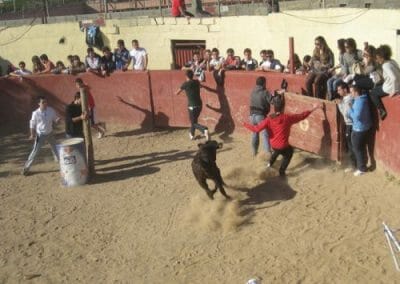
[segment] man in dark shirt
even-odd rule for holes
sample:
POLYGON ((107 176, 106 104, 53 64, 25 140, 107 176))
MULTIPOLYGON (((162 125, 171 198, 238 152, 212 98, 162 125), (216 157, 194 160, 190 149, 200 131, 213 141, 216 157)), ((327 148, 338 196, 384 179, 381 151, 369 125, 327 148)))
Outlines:
POLYGON ((113 72, 116 68, 115 59, 113 53, 111 52, 109 47, 103 47, 102 52, 103 50, 103 55, 101 58, 101 72, 103 76, 108 75, 113 72))
POLYGON ((194 75, 193 70, 186 70, 186 82, 183 83, 179 90, 177 90, 176 95, 179 95, 183 91, 185 91, 188 99, 188 106, 189 116, 191 123, 190 133, 189 136, 191 140, 194 140, 195 129, 200 130, 204 135, 207 141, 209 138, 208 128, 198 123, 198 118, 200 115, 202 108, 202 103, 200 95, 200 88, 201 86, 199 81, 193 79, 194 75))
POLYGON ((84 138, 83 131, 83 125, 82 121, 87 118, 87 115, 83 113, 82 112, 80 93, 78 92, 77 92, 74 97, 74 101, 66 107, 66 117, 65 121, 66 133, 67 138, 80 137, 84 138))
MULTIPOLYGON (((266 78, 261 76, 256 79, 256 85, 251 94, 250 103, 250 121, 252 125, 256 125, 264 120, 270 109, 271 98, 272 98, 268 91, 266 89, 266 78)), ((253 156, 257 155, 259 146, 259 133, 255 132, 252 135, 252 144, 253 156)), ((268 134, 265 129, 260 132, 263 137, 264 149, 266 153, 270 153, 271 151, 268 134)))

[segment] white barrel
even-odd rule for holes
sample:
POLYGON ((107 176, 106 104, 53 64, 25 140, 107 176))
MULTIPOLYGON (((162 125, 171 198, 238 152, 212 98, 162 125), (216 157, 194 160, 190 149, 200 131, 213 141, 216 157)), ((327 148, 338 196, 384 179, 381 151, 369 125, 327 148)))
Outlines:
POLYGON ((60 167, 60 171, 63 185, 69 187, 81 185, 85 184, 87 182, 88 174, 88 169, 86 161, 84 138, 71 138, 63 141, 57 145, 57 149, 59 154, 60 167))

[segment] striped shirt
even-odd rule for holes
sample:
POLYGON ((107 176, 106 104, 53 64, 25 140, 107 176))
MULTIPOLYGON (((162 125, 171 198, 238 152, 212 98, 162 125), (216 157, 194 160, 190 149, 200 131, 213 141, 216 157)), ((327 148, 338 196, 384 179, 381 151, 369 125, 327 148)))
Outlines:
POLYGON ((50 134, 53 130, 53 122, 57 122, 59 119, 54 109, 50 107, 47 107, 44 111, 40 110, 40 108, 36 109, 32 114, 32 117, 30 121, 30 127, 31 129, 35 129, 37 134, 40 135, 46 135, 50 134))

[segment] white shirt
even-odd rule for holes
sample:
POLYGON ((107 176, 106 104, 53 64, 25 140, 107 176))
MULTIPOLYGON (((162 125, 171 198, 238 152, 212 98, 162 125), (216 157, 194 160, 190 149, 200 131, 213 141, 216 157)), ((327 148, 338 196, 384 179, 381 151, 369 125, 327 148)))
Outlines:
POLYGON ((19 69, 14 72, 16 75, 24 76, 25 75, 31 75, 32 73, 32 72, 26 69, 25 70, 19 69))
POLYGON ((349 94, 345 96, 344 96, 341 101, 338 105, 339 110, 341 113, 344 119, 345 124, 348 125, 352 125, 353 123, 351 118, 349 114, 350 106, 349 104, 351 103, 352 104, 354 100, 350 94, 349 94))
POLYGON ((382 88, 384 92, 390 95, 395 93, 400 92, 400 69, 398 65, 395 61, 391 60, 385 62, 382 66, 384 82, 382 88))
POLYGON ((223 57, 220 57, 216 58, 212 58, 209 63, 210 66, 213 67, 221 67, 223 65, 224 61, 225 61, 223 57))
POLYGON ((100 58, 99 56, 95 56, 92 58, 88 56, 85 58, 86 62, 86 67, 88 67, 92 69, 99 69, 100 67, 100 58))
POLYGON ((35 129, 37 134, 40 135, 46 135, 50 134, 53 130, 53 122, 57 122, 59 119, 54 109, 50 107, 48 107, 43 111, 41 111, 40 108, 36 109, 32 114, 32 117, 30 121, 30 127, 31 129, 35 129))
POLYGON ((145 49, 140 47, 136 49, 133 49, 130 51, 130 55, 132 59, 133 63, 133 70, 144 70, 145 68, 144 64, 145 60, 145 58, 147 55, 147 53, 145 49))

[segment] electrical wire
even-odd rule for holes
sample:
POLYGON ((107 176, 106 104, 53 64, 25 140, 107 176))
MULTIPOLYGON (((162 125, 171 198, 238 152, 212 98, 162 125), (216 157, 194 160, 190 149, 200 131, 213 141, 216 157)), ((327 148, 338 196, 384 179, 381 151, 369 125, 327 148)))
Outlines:
MULTIPOLYGON (((18 36, 11 40, 5 43, 0 43, 0 46, 5 46, 13 43, 19 40, 29 32, 33 26, 33 23, 36 21, 37 17, 35 17, 30 23, 28 28, 22 33, 18 36)), ((5 29, 0 30, 2 31, 5 29)))
POLYGON ((309 21, 309 22, 325 24, 334 25, 340 25, 348 23, 353 21, 365 14, 369 11, 368 9, 360 11, 355 17, 354 17, 348 20, 340 22, 328 22, 316 20, 311 19, 307 17, 303 17, 295 15, 288 13, 282 11, 281 13, 286 15, 292 17, 305 21, 309 21))

